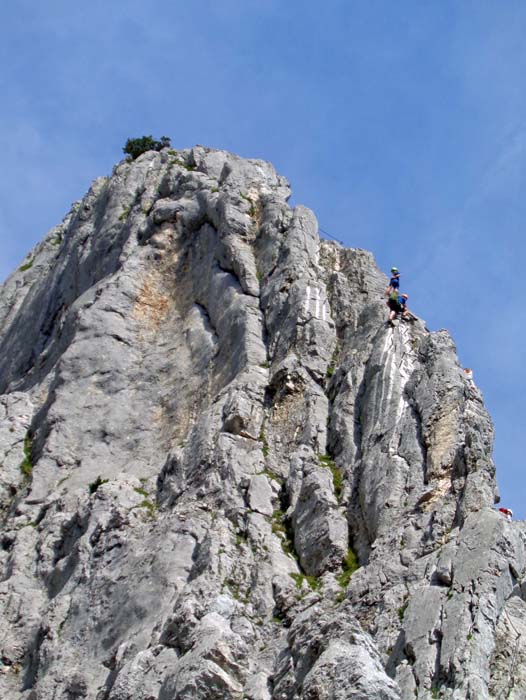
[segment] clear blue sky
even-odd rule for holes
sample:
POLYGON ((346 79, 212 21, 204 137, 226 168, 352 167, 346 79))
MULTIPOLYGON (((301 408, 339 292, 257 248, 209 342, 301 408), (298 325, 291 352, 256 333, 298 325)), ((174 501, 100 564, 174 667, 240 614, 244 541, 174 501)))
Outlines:
POLYGON ((110 173, 128 136, 169 135, 176 148, 202 144, 268 160, 293 183, 293 201, 313 208, 322 227, 350 246, 371 249, 382 269, 398 266, 413 309, 434 329, 448 328, 456 341, 462 364, 472 367, 496 426, 496 460, 503 503, 526 518, 526 486, 521 443, 526 411, 526 374, 523 363, 526 326, 523 304, 526 208, 526 5, 525 1, 391 0, 200 0, 104 0, 74 3, 69 0, 3 0, 0 33, 0 143, 2 166, 0 173, 0 277, 5 277, 50 227, 55 226, 96 176, 110 173))

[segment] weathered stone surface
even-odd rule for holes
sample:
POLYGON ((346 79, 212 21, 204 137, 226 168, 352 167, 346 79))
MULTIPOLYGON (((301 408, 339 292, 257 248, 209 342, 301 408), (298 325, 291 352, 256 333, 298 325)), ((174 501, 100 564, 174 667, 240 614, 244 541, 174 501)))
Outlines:
POLYGON ((334 493, 333 477, 329 468, 325 468, 308 448, 304 447, 291 456, 291 464, 288 488, 291 499, 290 511, 294 532, 294 545, 301 565, 308 574, 318 576, 328 570, 338 570, 347 554, 348 548, 348 525, 334 493))
POLYGON ((325 700, 351 698, 358 700, 374 699, 393 700, 400 697, 395 684, 385 672, 372 642, 353 618, 352 612, 346 605, 336 610, 316 604, 297 616, 288 633, 289 655, 281 656, 275 688, 275 698, 299 697, 311 700, 317 698, 325 700))
POLYGON ((249 505, 251 510, 262 514, 271 517, 274 511, 272 504, 273 497, 275 495, 268 478, 263 473, 252 477, 248 490, 248 497, 249 505))
POLYGON ((477 388, 460 367, 448 332, 430 333, 420 319, 387 328, 383 277, 370 253, 319 240, 316 219, 306 207, 288 207, 289 185, 269 164, 198 146, 191 150, 149 152, 94 182, 86 197, 42 240, 0 290, 0 510, 2 521, 0 560, 0 696, 8 700, 170 700, 174 699, 305 700, 345 698, 482 700, 526 697, 524 629, 526 533, 522 523, 508 523, 491 507, 497 497, 492 459, 492 426, 477 388))

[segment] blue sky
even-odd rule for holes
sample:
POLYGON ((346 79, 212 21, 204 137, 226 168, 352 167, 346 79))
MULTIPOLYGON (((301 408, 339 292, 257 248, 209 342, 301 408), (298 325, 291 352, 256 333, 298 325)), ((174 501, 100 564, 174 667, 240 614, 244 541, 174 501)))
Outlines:
POLYGON ((0 173, 0 278, 4 278, 48 229, 57 224, 95 177, 110 173, 128 136, 169 135, 175 148, 202 144, 268 160, 292 182, 293 201, 313 208, 322 227, 350 246, 371 249, 382 269, 399 266, 411 306, 433 329, 448 328, 456 341, 462 364, 472 367, 497 429, 495 455, 502 501, 526 518, 526 495, 521 444, 526 412, 526 375, 523 362, 526 326, 523 304, 526 208, 526 4, 522 1, 459 0, 326 0, 322 3, 305 0, 185 0, 119 0, 78 3, 61 0, 4 0, 0 36, 0 143, 2 166, 0 173))

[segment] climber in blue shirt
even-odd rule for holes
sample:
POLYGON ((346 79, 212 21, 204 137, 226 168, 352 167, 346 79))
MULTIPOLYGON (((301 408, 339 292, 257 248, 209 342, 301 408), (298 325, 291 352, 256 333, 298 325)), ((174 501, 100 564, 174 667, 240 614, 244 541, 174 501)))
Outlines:
POLYGON ((386 291, 386 295, 389 295, 396 290, 399 290, 400 282, 400 273, 396 267, 391 267, 391 275, 390 279, 389 286, 386 291))
POLYGON ((402 318, 406 318, 409 312, 406 307, 408 296, 407 294, 398 295, 398 291, 395 290, 390 293, 389 298, 387 302, 390 312, 388 321, 392 324, 398 313, 402 314, 402 318))

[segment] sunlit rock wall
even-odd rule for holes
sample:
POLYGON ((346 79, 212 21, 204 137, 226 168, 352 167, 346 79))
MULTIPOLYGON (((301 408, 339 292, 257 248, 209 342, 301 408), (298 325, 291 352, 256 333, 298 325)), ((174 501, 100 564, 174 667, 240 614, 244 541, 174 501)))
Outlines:
POLYGON ((430 333, 418 319, 386 327, 385 282, 370 253, 319 240, 316 218, 308 209, 288 207, 289 185, 269 164, 199 147, 192 150, 151 152, 117 166, 112 176, 95 181, 87 195, 31 253, 0 290, 0 441, 1 557, 0 696, 8 700, 191 700, 485 699, 526 697, 524 600, 525 532, 521 523, 509 523, 492 508, 496 497, 491 424, 479 391, 460 366, 448 332, 430 333))

